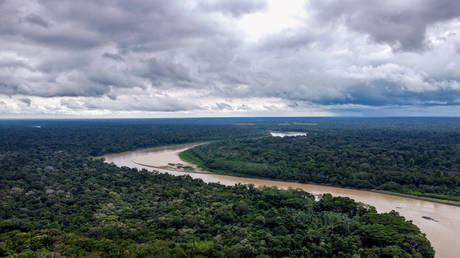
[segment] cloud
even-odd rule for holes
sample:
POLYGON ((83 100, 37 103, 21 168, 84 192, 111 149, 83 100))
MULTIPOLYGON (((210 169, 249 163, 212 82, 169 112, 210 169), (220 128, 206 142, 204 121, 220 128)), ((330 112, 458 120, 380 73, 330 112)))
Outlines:
POLYGON ((287 49, 295 49, 304 48, 308 46, 313 43, 318 41, 318 37, 323 37, 325 35, 308 28, 299 29, 298 28, 294 30, 284 30, 277 34, 273 34, 265 36, 260 40, 259 49, 267 51, 279 51, 287 49))
POLYGON ((231 105, 224 103, 216 103, 216 109, 220 111, 231 110, 229 111, 233 110, 233 107, 231 105))
POLYGON ((27 106, 31 106, 31 99, 29 98, 21 98, 20 101, 21 101, 27 105, 27 106))
POLYGON ((199 3, 199 6, 203 9, 209 11, 216 11, 231 15, 235 17, 239 17, 246 14, 254 12, 261 11, 266 9, 267 5, 264 1, 260 0, 255 1, 255 0, 250 1, 244 0, 206 0, 199 3))
POLYGON ((383 42, 388 44, 397 50, 412 51, 422 49, 427 46, 426 33, 428 27, 437 23, 451 20, 460 17, 460 2, 448 0, 411 0, 401 1, 397 0, 381 1, 357 0, 310 0, 310 7, 314 9, 316 15, 323 22, 342 22, 350 28, 370 35, 372 39, 378 42, 383 42))
POLYGON ((50 27, 50 26, 49 22, 48 22, 40 16, 32 13, 32 14, 27 15, 25 18, 26 21, 32 24, 46 28, 50 27))
POLYGON ((124 111, 135 111, 158 112, 172 112, 196 109, 199 107, 191 102, 178 102, 173 98, 166 96, 120 96, 116 99, 102 98, 70 99, 62 100, 60 104, 70 109, 83 110, 108 110, 113 112, 124 111))
POLYGON ((117 61, 123 62, 124 60, 122 56, 121 55, 104 52, 102 56, 106 58, 109 58, 114 60, 117 61))
POLYGON ((285 26, 262 35, 255 40, 250 35, 257 26, 246 28, 241 21, 247 18, 265 17, 259 28, 265 29, 287 20, 278 17, 287 10, 273 10, 273 2, 268 0, 224 1, 205 0, 187 1, 134 0, 129 2, 124 1, 0 0, 0 94, 1 114, 14 114, 119 115, 200 114, 251 115, 278 114, 331 115, 356 108, 361 114, 366 107, 372 111, 404 106, 430 107, 443 106, 458 107, 460 96, 460 22, 455 11, 460 9, 455 1, 388 1, 382 2, 358 0, 296 1, 298 6, 306 6, 295 9, 285 26))
POLYGON ((142 75, 143 76, 151 80, 153 85, 161 85, 165 81, 172 81, 177 84, 181 84, 189 82, 193 80, 188 69, 183 64, 179 63, 175 63, 165 60, 160 60, 156 58, 152 58, 146 61, 147 65, 146 64, 146 69, 142 75))

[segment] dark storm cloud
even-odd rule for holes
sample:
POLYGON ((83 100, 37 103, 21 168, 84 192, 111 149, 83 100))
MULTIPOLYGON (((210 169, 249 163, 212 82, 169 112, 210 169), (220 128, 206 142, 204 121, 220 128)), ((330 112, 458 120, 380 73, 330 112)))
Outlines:
POLYGON ((311 7, 317 12, 317 16, 324 22, 334 21, 339 22, 343 22, 352 29, 369 34, 375 41, 387 43, 396 49, 407 50, 418 50, 424 48, 426 44, 425 34, 428 26, 441 22, 460 17, 460 1, 444 0, 391 0, 387 1, 369 0, 331 0, 327 1, 319 0, 311 0, 311 7))

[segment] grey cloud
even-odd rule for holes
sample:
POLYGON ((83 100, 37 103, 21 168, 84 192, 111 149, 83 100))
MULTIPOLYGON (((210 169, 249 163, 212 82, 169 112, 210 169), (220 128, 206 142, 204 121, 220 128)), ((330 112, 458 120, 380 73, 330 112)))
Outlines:
POLYGON ((47 10, 41 6, 37 11, 41 10, 41 13, 29 13, 29 9, 34 9, 30 6, 31 2, 19 0, 18 1, 6 0, 0 10, 0 36, 7 37, 9 41, 14 41, 24 43, 38 43, 43 47, 52 48, 75 49, 86 49, 94 47, 101 43, 101 39, 97 34, 79 26, 74 24, 70 24, 65 21, 60 21, 51 26, 53 17, 52 14, 53 7, 47 10))
POLYGON ((84 106, 79 102, 72 99, 61 99, 60 102, 61 105, 65 107, 69 108, 73 110, 80 110, 84 109, 84 106))
POLYGON ((159 0, 151 1, 135 0, 128 2, 122 0, 112 1, 76 1, 38 0, 34 13, 28 13, 30 2, 22 0, 6 0, 0 14, 0 34, 10 35, 19 40, 31 40, 45 47, 55 47, 80 50, 90 49, 105 44, 115 44, 123 51, 158 51, 186 45, 192 40, 209 37, 222 33, 222 29, 217 26, 217 22, 210 21, 209 17, 199 9, 194 8, 190 5, 184 5, 182 1, 172 0, 167 3, 159 0), (24 13, 24 22, 16 17, 24 13))
POLYGON ((12 96, 13 95, 39 96, 44 97, 69 96, 97 96, 108 92, 110 90, 104 85, 89 81, 82 75, 77 73, 71 74, 64 78, 55 78, 52 76, 38 72, 30 72, 20 69, 8 74, 4 73, 2 69, 0 69, 0 94, 12 96))
POLYGON ((4 82, 0 82, 0 94, 11 95, 15 94, 19 92, 18 89, 18 85, 10 82, 8 82, 2 81, 4 82))
POLYGON ((163 112, 172 112, 188 110, 199 109, 199 106, 196 105, 183 100, 180 101, 176 99, 166 96, 121 96, 115 100, 104 98, 91 98, 82 100, 74 99, 61 100, 61 105, 65 106, 71 109, 82 110, 90 109, 91 110, 129 111, 163 112))
POLYGON ((251 107, 247 106, 249 105, 243 104, 239 106, 238 105, 237 110, 242 111, 247 111, 251 110, 251 107))
POLYGON ((31 104, 31 99, 29 98, 20 98, 19 100, 24 103, 28 106, 32 105, 31 104))
POLYGON ((49 22, 48 22, 43 18, 40 16, 36 14, 30 14, 25 17, 25 19, 26 21, 32 24, 34 24, 42 27, 47 28, 50 26, 49 22))
POLYGON ((321 104, 325 105, 348 104, 352 103, 353 104, 371 106, 402 105, 424 105, 428 106, 439 105, 459 105, 460 103, 458 98, 460 95, 460 90, 448 89, 444 90, 428 91, 413 93, 415 92, 409 92, 399 85, 388 81, 376 81, 369 84, 361 85, 355 85, 347 89, 343 98, 328 98, 321 100, 321 104))
POLYGON ((265 51, 274 51, 291 50, 295 50, 301 48, 307 47, 308 45, 318 41, 323 41, 319 39, 324 36, 306 28, 300 28, 302 29, 289 30, 285 30, 277 34, 273 34, 265 37, 261 39, 259 44, 258 49, 265 51))
POLYGON ((98 35, 93 32, 89 31, 74 29, 70 28, 66 28, 40 31, 36 30, 32 30, 28 31, 26 36, 31 40, 44 46, 51 47, 73 50, 85 50, 93 48, 99 46, 103 43, 103 39, 98 35))
POLYGON ((230 105, 226 103, 216 103, 216 109, 222 111, 229 110, 233 110, 233 107, 230 105))
POLYGON ((172 0, 167 3, 159 0, 151 1, 136 0, 127 2, 122 0, 114 1, 64 1, 50 0, 41 2, 47 8, 52 8, 54 11, 49 14, 56 20, 70 22, 77 24, 102 36, 105 40, 113 42, 124 51, 155 51, 169 49, 186 44, 189 39, 209 36, 215 33, 219 33, 216 26, 208 21, 205 15, 179 1, 172 0))
POLYGON ((201 48, 201 43, 211 45, 218 49, 225 49, 228 41, 235 45, 231 32, 220 25, 219 20, 210 16, 200 8, 195 8, 190 5, 184 5, 182 1, 146 1, 136 0, 129 3, 125 1, 38 1, 36 6, 31 7, 30 1, 8 0, 3 2, 3 7, 0 11, 0 39, 10 44, 11 51, 27 56, 28 62, 19 59, 2 63, 5 67, 5 75, 0 71, 1 84, 0 94, 12 95, 18 94, 48 97, 57 96, 97 96, 109 94, 115 98, 109 87, 138 87, 145 88, 145 78, 158 87, 164 84, 175 87, 199 87, 199 80, 193 77, 189 69, 191 62, 213 63, 213 57, 218 57, 220 53, 215 53, 207 59, 185 61, 201 48), (182 47, 178 54, 171 53, 176 47, 182 47), (14 76, 6 71, 15 66, 14 76), (126 67, 122 67, 114 62, 126 62, 126 67), (27 67, 28 72, 20 71, 19 66, 27 67), (95 56, 103 57, 104 61, 98 60, 95 56), (21 16, 26 18, 21 20, 16 18, 21 16), (40 52, 40 56, 30 55, 40 52), (107 52, 107 48, 116 50, 107 52), (30 81, 32 72, 35 76, 30 81), (136 54, 140 51, 145 53, 136 54))
POLYGON ((22 60, 15 58, 4 58, 0 59, 0 69, 5 68, 10 68, 8 69, 15 68, 20 68, 33 69, 23 60, 22 60))
POLYGON ((250 13, 259 11, 263 10, 267 7, 265 2, 261 0, 208 0, 200 2, 199 6, 205 10, 213 11, 217 11, 237 17, 250 13))
POLYGON ((175 63, 168 61, 164 60, 160 60, 156 58, 152 58, 146 62, 147 64, 147 70, 143 71, 142 77, 143 76, 151 80, 153 84, 158 86, 162 84, 163 82, 168 81, 172 81, 178 85, 183 85, 193 80, 188 69, 183 65, 179 63, 175 63))
POLYGON ((134 64, 124 61, 118 61, 111 58, 103 58, 93 62, 88 68, 84 69, 85 73, 84 75, 86 79, 93 83, 98 85, 102 85, 106 90, 105 95, 111 95, 111 98, 117 97, 113 95, 112 89, 118 89, 122 88, 131 89, 136 88, 145 89, 146 85, 141 77, 140 77, 134 73, 134 69, 130 66, 134 64))
POLYGON ((426 47, 426 42, 425 35, 427 27, 436 23, 446 21, 460 17, 460 1, 442 0, 432 0, 420 1, 412 0, 402 1, 398 0, 380 1, 358 0, 333 0, 329 1, 317 0, 312 0, 310 5, 316 13, 317 17, 323 22, 335 21, 338 22, 344 21, 346 25, 355 30, 369 34, 375 41, 387 43, 397 50, 399 49, 407 51, 419 50, 426 47))
MULTIPOLYGON (((441 74, 433 70, 429 72, 407 66, 392 64, 352 66, 347 66, 349 63, 348 58, 340 59, 321 51, 317 53, 312 50, 304 52, 297 52, 295 58, 291 55, 285 56, 269 61, 261 57, 260 62, 265 63, 265 69, 273 71, 263 84, 252 83, 249 90, 251 96, 268 97, 275 97, 287 100, 313 103, 319 105, 355 104, 372 106, 401 105, 405 104, 410 105, 457 105, 460 94, 460 78, 456 72, 444 73, 446 69, 441 69, 441 74)), ((417 64, 438 62, 430 56, 426 56, 418 61, 414 59, 417 64)), ((360 63, 359 57, 353 57, 352 63, 360 63)), ((266 56, 270 52, 264 52, 266 56)), ((301 108, 295 106, 291 108, 301 108)))
MULTIPOLYGON (((247 41, 236 22, 244 15, 266 9, 265 1, 197 1, 196 5, 177 0, 166 1, 124 0, 81 1, 39 0, 35 2, 24 0, 0 0, 0 97, 26 98, 32 96, 47 98, 52 97, 49 101, 59 101, 66 111, 102 110, 152 112, 169 112, 204 109, 209 111, 240 112, 264 109, 280 113, 283 109, 300 110, 316 105, 365 105, 369 106, 414 105, 457 105, 459 98, 459 36, 448 34, 442 23, 455 16, 454 12, 445 9, 458 9, 454 2, 428 0, 423 5, 407 7, 413 2, 348 0, 312 1, 309 6, 316 12, 316 16, 310 17, 301 25, 263 36, 257 42, 247 41), (387 47, 367 40, 368 33, 375 41, 387 43, 405 50, 422 49, 427 27, 433 24, 439 25, 438 41, 424 52, 387 52, 387 47), (263 103, 240 104, 246 98, 254 98, 263 103), (450 7, 434 7, 443 3, 450 7), (346 24, 351 30, 345 29, 341 24, 346 24)), ((28 101, 22 101, 23 105, 14 105, 25 109, 28 101)), ((34 107, 42 104, 32 98, 34 107)), ((49 105, 57 110, 59 104, 49 105)))
POLYGON ((116 61, 120 61, 120 62, 124 61, 123 57, 121 55, 109 53, 105 52, 107 53, 105 53, 102 55, 103 57, 112 59, 116 61))
POLYGON ((345 104, 372 106, 411 105, 424 105, 428 106, 435 105, 458 105, 460 96, 460 83, 456 80, 437 80, 432 77, 426 77, 422 74, 396 66, 387 66, 370 67, 361 67, 354 69, 345 69, 339 74, 330 72, 325 75, 332 81, 327 82, 321 77, 314 79, 310 84, 300 85, 294 95, 292 91, 280 92, 281 97, 293 100, 301 101, 305 101, 321 105, 347 105, 345 104))
POLYGON ((273 105, 265 105, 263 106, 264 108, 265 109, 269 111, 279 111, 279 108, 273 105))

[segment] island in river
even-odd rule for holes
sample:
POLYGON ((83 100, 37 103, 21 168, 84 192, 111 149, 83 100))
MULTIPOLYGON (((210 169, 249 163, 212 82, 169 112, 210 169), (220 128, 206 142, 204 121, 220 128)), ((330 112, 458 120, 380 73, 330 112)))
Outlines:
POLYGON ((457 243, 460 238, 460 207, 422 200, 367 191, 346 188, 272 180, 231 176, 227 175, 215 174, 204 171, 198 171, 201 173, 193 173, 168 167, 168 163, 179 163, 185 166, 195 166, 180 159, 179 153, 196 146, 196 144, 184 144, 145 149, 135 151, 112 154, 102 156, 106 162, 113 163, 119 166, 124 166, 141 169, 147 169, 175 175, 189 175, 194 178, 202 179, 205 182, 217 182, 225 185, 246 184, 252 184, 256 186, 275 186, 283 189, 294 188, 298 188, 318 196, 326 193, 330 193, 336 196, 340 196, 349 197, 357 201, 374 206, 378 212, 388 212, 394 210, 417 225, 427 236, 436 251, 436 257, 447 258, 456 258, 460 250, 460 245, 457 243), (432 219, 425 219, 428 217, 432 219))

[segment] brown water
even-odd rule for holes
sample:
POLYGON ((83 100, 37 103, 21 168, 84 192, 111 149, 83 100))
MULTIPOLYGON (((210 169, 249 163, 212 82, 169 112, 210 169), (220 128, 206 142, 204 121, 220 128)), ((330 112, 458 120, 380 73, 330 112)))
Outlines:
POLYGON ((253 184, 256 186, 275 186, 279 188, 298 188, 316 195, 326 193, 330 193, 336 196, 344 196, 349 197, 357 201, 372 205, 376 208, 378 212, 388 212, 392 210, 396 210, 407 219, 412 221, 425 233, 435 249, 436 253, 436 257, 447 258, 456 258, 460 257, 460 207, 404 197, 383 194, 367 191, 336 187, 297 183, 263 179, 257 179, 214 174, 208 173, 199 173, 181 172, 163 168, 158 168, 168 166, 168 163, 178 163, 188 165, 178 157, 178 153, 197 145, 188 144, 145 149, 102 156, 106 162, 113 163, 118 166, 124 166, 142 169, 153 170, 174 175, 189 175, 194 178, 199 178, 206 182, 218 182, 225 185, 233 185, 238 183, 245 184, 253 184), (421 217, 424 216, 430 217, 435 220, 428 220, 421 217))

